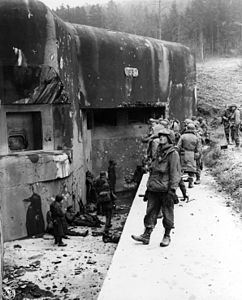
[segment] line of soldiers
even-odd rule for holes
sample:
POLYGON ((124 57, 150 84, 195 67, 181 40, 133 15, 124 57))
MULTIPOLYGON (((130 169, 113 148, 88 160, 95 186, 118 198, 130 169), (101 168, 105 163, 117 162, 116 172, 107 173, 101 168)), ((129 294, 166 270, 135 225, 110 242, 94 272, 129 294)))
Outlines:
POLYGON ((183 201, 188 198, 182 174, 188 173, 188 188, 193 188, 194 178, 196 176, 196 184, 200 184, 200 178, 202 166, 202 143, 205 142, 205 138, 208 133, 205 121, 201 118, 192 117, 192 119, 186 119, 181 129, 180 123, 177 119, 172 121, 161 119, 158 120, 150 119, 150 132, 143 138, 143 142, 148 143, 146 162, 149 166, 150 173, 147 183, 147 189, 144 197, 147 201, 147 206, 146 213, 144 217, 144 225, 145 229, 143 234, 139 235, 131 235, 132 239, 145 244, 149 244, 151 234, 157 223, 158 215, 162 212, 163 219, 164 235, 160 244, 161 248, 170 245, 170 233, 174 225, 174 204, 178 203, 178 198, 176 194, 176 190, 179 185, 183 195, 183 201))
POLYGON ((182 125, 177 119, 171 120, 161 118, 157 120, 155 119, 150 119, 150 125, 148 134, 144 137, 141 142, 148 143, 146 159, 147 164, 150 164, 153 159, 154 159, 157 148, 160 142, 158 136, 159 131, 165 128, 171 130, 174 135, 174 144, 180 155, 181 161, 182 170, 183 174, 188 173, 188 187, 192 188, 194 183, 196 184, 200 184, 201 171, 203 167, 202 156, 202 145, 206 144, 209 139, 208 127, 204 119, 201 117, 192 116, 191 119, 185 119, 182 125), (193 181, 196 176, 196 182, 193 181), (192 158, 195 157, 195 160, 192 158))
MULTIPOLYGON (((57 195, 51 204, 50 209, 47 213, 47 232, 54 235, 55 244, 62 248, 68 245, 63 242, 63 238, 67 240, 68 235, 83 236, 88 236, 88 230, 81 233, 69 229, 68 226, 83 226, 100 227, 101 222, 96 215, 92 215, 84 213, 83 215, 79 214, 82 210, 80 206, 80 212, 75 212, 72 205, 67 207, 66 212, 63 208, 63 203, 64 197, 61 195, 57 195)), ((112 226, 111 222, 113 209, 115 206, 114 202, 116 199, 115 191, 116 181, 116 175, 115 168, 116 164, 113 160, 109 160, 108 172, 101 171, 98 177, 94 179, 94 177, 91 172, 87 171, 86 174, 86 178, 87 204, 93 204, 98 214, 103 214, 105 217, 105 223, 103 239, 108 238, 109 230, 112 226)))
POLYGON ((226 108, 221 118, 221 123, 222 123, 224 127, 224 131, 226 139, 228 145, 231 145, 235 143, 236 147, 240 147, 240 139, 239 135, 240 125, 240 111, 235 103, 226 108))
POLYGON ((111 222, 113 211, 115 207, 115 200, 117 199, 116 192, 116 162, 113 160, 109 160, 108 171, 101 171, 98 177, 94 178, 93 174, 89 171, 87 171, 86 176, 86 182, 87 192, 86 197, 88 205, 94 205, 94 210, 97 210, 97 214, 104 215, 105 217, 104 235, 109 235, 109 230, 112 226, 111 222))

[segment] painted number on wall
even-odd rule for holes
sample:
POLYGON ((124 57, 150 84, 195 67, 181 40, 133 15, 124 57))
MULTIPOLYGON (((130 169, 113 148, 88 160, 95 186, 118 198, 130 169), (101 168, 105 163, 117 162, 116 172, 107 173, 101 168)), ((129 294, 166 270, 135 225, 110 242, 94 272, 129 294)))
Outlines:
POLYGON ((125 75, 129 77, 138 77, 138 69, 136 68, 129 67, 125 67, 125 75))

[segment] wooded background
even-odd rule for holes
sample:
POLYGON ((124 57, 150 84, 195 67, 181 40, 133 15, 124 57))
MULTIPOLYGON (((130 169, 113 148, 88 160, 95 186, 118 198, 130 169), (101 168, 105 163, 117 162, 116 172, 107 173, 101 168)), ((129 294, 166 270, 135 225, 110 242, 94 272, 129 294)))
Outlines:
POLYGON ((87 5, 78 7, 61 6, 53 11, 64 20, 69 22, 103 28, 151 37, 174 42, 179 42, 190 47, 198 59, 204 59, 211 56, 234 56, 242 54, 242 0, 182 0, 173 1, 163 0, 146 0, 140 1, 134 0, 121 3, 111 0, 105 5, 87 5))

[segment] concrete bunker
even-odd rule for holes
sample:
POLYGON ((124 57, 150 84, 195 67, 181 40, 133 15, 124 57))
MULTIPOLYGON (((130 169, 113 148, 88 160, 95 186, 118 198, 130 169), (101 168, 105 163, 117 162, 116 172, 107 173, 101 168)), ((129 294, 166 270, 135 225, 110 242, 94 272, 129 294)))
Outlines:
POLYGON ((27 236, 26 221, 27 203, 22 200, 31 198, 33 194, 40 195, 43 213, 45 217, 52 197, 58 193, 65 193, 67 201, 77 207, 76 199, 82 198, 85 203, 85 174, 88 169, 97 175, 101 169, 106 171, 108 162, 111 158, 117 162, 117 189, 122 189, 125 175, 133 173, 145 149, 140 142, 148 127, 146 122, 149 117, 163 116, 182 120, 196 113, 196 100, 195 93, 196 83, 195 60, 189 49, 182 45, 134 35, 64 22, 39 1, 3 0, 0 4, 0 97, 1 102, 0 117, 0 168, 3 175, 0 179, 1 206, 3 211, 3 230, 5 240, 27 236))

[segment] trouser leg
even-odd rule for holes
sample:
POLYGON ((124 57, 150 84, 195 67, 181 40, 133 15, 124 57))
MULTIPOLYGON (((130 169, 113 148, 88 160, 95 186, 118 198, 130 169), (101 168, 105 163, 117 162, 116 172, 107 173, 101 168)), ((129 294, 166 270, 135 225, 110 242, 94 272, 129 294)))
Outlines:
POLYGON ((162 205, 163 221, 163 225, 165 229, 167 232, 173 228, 174 228, 174 203, 169 201, 168 203, 166 200, 166 196, 165 194, 162 200, 162 205))
POLYGON ((153 228, 156 226, 157 222, 157 217, 159 213, 161 206, 161 201, 160 197, 162 197, 162 193, 150 192, 149 190, 147 193, 148 200, 147 203, 147 207, 146 214, 144 218, 144 224, 145 228, 153 228))
POLYGON ((231 126, 230 130, 231 134, 231 139, 233 143, 235 140, 235 130, 234 126, 231 126))
POLYGON ((234 140, 237 147, 240 145, 239 130, 239 125, 235 125, 237 126, 234 126, 234 140))
POLYGON ((201 159, 200 159, 196 161, 197 167, 196 172, 197 170, 196 175, 196 182, 195 180, 194 184, 200 184, 201 172, 201 162, 202 164, 201 159))
POLYGON ((195 173, 189 172, 188 175, 188 188, 193 188, 194 174, 195 173))
POLYGON ((165 201, 165 198, 162 202, 163 218, 163 225, 165 229, 164 235, 162 240, 160 244, 161 247, 165 247, 169 245, 170 243, 170 233, 172 228, 174 228, 174 203, 169 201, 165 201))
POLYGON ((106 218, 105 222, 105 226, 104 231, 107 232, 108 232, 111 226, 112 213, 112 209, 107 209, 105 212, 105 218, 106 218))
POLYGON ((183 200, 185 200, 187 197, 186 187, 184 182, 182 178, 181 179, 179 183, 179 187, 181 191, 183 196, 183 200))
POLYGON ((224 130, 227 143, 230 144, 230 128, 229 127, 225 127, 224 130))

